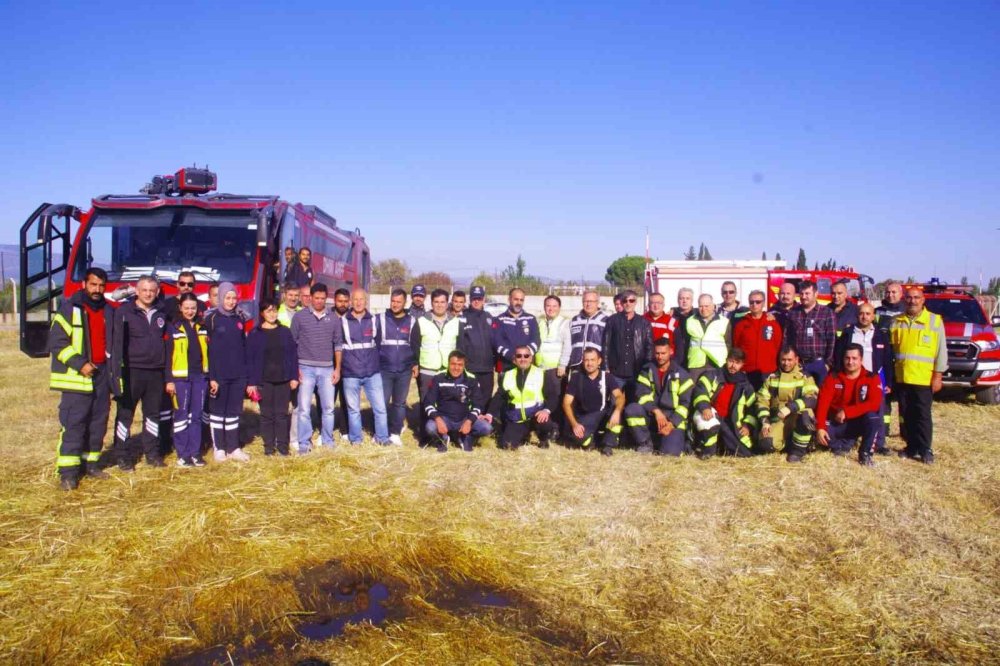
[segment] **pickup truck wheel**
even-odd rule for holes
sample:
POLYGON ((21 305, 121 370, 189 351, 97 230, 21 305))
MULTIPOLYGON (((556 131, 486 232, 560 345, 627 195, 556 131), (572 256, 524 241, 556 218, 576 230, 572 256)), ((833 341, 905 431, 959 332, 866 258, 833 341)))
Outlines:
POLYGON ((993 386, 985 387, 976 391, 976 396, 979 402, 986 405, 1000 405, 1000 385, 995 385, 993 386))

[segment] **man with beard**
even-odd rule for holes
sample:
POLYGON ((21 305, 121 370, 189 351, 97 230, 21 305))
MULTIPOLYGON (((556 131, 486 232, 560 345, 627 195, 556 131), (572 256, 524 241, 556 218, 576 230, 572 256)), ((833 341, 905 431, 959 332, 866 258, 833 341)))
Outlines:
POLYGON ((50 388, 61 392, 59 415, 61 429, 57 458, 61 487, 65 490, 77 489, 82 474, 95 478, 109 478, 98 466, 110 410, 110 382, 108 362, 113 332, 113 309, 103 296, 108 274, 100 268, 92 267, 85 274, 83 289, 62 303, 52 322, 49 335, 49 349, 52 354, 50 388))
POLYGON ((734 348, 729 352, 724 369, 705 372, 698 380, 692 404, 694 411, 693 421, 697 432, 697 455, 705 460, 715 455, 720 440, 724 454, 747 457, 753 454, 753 433, 757 426, 757 421, 754 408, 755 392, 746 375, 742 370, 745 360, 745 353, 740 348, 734 348))

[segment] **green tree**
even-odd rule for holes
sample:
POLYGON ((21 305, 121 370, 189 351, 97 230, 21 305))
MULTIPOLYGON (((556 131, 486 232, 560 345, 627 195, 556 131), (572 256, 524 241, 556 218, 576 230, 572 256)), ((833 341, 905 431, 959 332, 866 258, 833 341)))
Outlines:
POLYGON ((373 291, 386 292, 406 284, 410 277, 410 271, 406 263, 400 259, 390 258, 375 263, 372 267, 372 272, 373 282, 372 287, 373 291))
POLYGON ((413 277, 411 286, 418 283, 424 285, 428 292, 438 288, 444 289, 450 291, 453 284, 451 277, 447 274, 439 271, 427 271, 413 277))
POLYGON ((782 260, 782 258, 780 252, 779 252, 775 254, 775 260, 782 260))
POLYGON ((634 287, 643 283, 646 265, 644 257, 636 255, 625 255, 613 261, 606 271, 605 280, 617 287, 634 287))
POLYGON ((800 248, 799 251, 797 261, 795 267, 796 270, 808 270, 808 265, 804 249, 800 248))
POLYGON ((762 254, 761 260, 764 261, 768 260, 767 259, 766 252, 765 250, 762 254))
POLYGON ((698 257, 692 244, 689 249, 684 255, 684 259, 690 261, 696 260, 698 257))

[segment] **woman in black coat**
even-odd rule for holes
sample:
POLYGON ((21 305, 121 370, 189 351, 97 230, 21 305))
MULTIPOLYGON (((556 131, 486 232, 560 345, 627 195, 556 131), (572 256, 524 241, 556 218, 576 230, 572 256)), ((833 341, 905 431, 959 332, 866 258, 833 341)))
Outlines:
POLYGON ((274 455, 275 450, 283 456, 289 455, 289 445, 291 392, 298 386, 298 365, 296 344, 288 328, 278 323, 278 307, 274 301, 264 300, 261 304, 259 325, 250 332, 247 343, 248 392, 259 397, 261 434, 264 445, 265 455, 274 455))

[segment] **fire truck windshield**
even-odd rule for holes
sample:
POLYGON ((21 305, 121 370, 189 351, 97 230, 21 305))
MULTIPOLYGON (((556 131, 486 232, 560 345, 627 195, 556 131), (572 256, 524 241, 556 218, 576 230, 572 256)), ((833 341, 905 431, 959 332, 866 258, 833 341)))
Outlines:
POLYGON ((244 283, 251 280, 256 246, 256 219, 250 211, 209 211, 185 207, 149 210, 97 210, 87 235, 87 244, 78 251, 73 273, 73 280, 82 280, 88 266, 95 265, 107 268, 110 281, 132 281, 144 274, 153 274, 162 279, 173 280, 181 270, 193 270, 198 281, 221 280, 244 283))
POLYGON ((975 299, 951 299, 929 298, 925 300, 925 307, 932 312, 938 314, 947 322, 986 325, 987 321, 980 305, 975 299))

